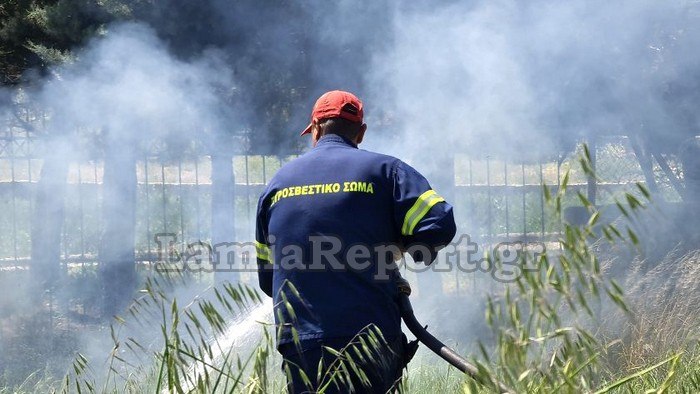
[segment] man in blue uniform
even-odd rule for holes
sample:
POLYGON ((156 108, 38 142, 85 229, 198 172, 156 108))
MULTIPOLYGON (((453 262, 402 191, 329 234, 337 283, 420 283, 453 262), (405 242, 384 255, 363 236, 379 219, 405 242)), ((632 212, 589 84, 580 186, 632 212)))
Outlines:
POLYGON ((273 178, 259 199, 256 226, 256 245, 260 288, 274 300, 278 348, 283 357, 291 392, 315 391, 322 387, 328 392, 385 392, 391 389, 405 365, 404 353, 405 337, 401 332, 397 284, 401 279, 393 259, 406 250, 416 260, 429 264, 435 259, 437 251, 452 240, 456 232, 452 209, 417 171, 397 158, 358 149, 367 127, 363 122, 363 104, 354 94, 342 91, 330 91, 321 96, 314 105, 310 124, 301 134, 311 134, 313 149, 282 167, 273 178), (372 360, 349 353, 364 372, 359 374, 347 363, 338 362, 338 353, 329 349, 341 350, 348 344, 378 331, 383 339, 372 360), (338 365, 345 365, 345 370, 338 372, 338 365))

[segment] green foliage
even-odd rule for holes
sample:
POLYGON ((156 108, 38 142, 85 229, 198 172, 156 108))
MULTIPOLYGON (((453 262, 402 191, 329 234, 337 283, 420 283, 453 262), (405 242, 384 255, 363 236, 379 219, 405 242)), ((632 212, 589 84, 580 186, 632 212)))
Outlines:
POLYGON ((25 71, 30 68, 36 68, 40 71, 51 65, 72 60, 74 56, 72 50, 82 45, 89 39, 100 33, 104 26, 109 22, 130 17, 134 1, 104 0, 9 0, 0 5, 0 83, 5 84, 17 83, 25 71))
MULTIPOLYGON (((496 350, 490 353, 482 345, 483 368, 486 373, 496 376, 518 391, 527 392, 609 392, 662 367, 671 362, 670 377, 680 355, 675 354, 665 360, 643 370, 616 380, 612 383, 606 383, 607 372, 601 359, 608 345, 599 341, 594 330, 601 325, 602 312, 606 304, 614 305, 625 314, 630 312, 623 295, 622 287, 602 271, 600 261, 593 246, 602 233, 611 244, 622 242, 634 247, 638 245, 639 239, 630 227, 620 230, 613 224, 599 224, 600 211, 579 191, 576 196, 589 212, 589 219, 584 226, 564 225, 560 241, 561 251, 543 253, 534 264, 524 260, 533 269, 527 270, 511 284, 507 285, 502 294, 490 296, 485 316, 496 334, 496 350)), ((630 219, 648 203, 649 194, 643 186, 638 185, 645 199, 641 200, 628 192, 623 200, 615 201, 622 215, 630 219)), ((557 215, 561 215, 569 177, 567 172, 554 195, 545 184, 543 192, 548 205, 553 206, 557 215)), ((579 162, 586 175, 596 177, 588 150, 585 145, 579 162)), ((466 385, 467 392, 472 386, 466 385)))

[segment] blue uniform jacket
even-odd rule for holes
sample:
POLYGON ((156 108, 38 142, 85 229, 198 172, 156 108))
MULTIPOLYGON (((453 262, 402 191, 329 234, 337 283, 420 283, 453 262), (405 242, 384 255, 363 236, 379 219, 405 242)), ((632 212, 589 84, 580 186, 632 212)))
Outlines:
POLYGON ((352 143, 337 135, 327 135, 322 137, 315 148, 283 166, 275 175, 259 199, 256 226, 256 248, 260 288, 274 300, 278 345, 288 343, 296 338, 306 344, 333 338, 351 337, 371 324, 379 328, 387 339, 400 336, 400 317, 397 303, 396 273, 392 251, 401 247, 412 252, 414 259, 428 263, 434 260, 437 248, 450 242, 456 232, 452 208, 431 187, 425 178, 410 166, 396 158, 359 149, 352 143))

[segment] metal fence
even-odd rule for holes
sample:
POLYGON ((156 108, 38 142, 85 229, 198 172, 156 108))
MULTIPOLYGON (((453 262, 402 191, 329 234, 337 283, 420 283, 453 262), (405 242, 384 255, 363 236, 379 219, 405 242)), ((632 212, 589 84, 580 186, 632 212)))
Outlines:
MULTIPOLYGON (((561 223, 544 201, 542 184, 558 185, 565 171, 570 171, 570 189, 587 190, 590 181, 576 164, 580 149, 552 160, 524 163, 515 163, 486 156, 480 157, 457 154, 452 159, 454 170, 453 194, 456 218, 461 232, 487 243, 509 240, 538 241, 555 239, 561 230, 561 223)), ((137 162, 137 216, 136 243, 138 260, 153 261, 155 254, 154 236, 158 233, 175 233, 181 243, 210 240, 211 206, 211 157, 203 155, 177 161, 149 155, 137 162)), ((31 221, 33 200, 42 163, 35 151, 36 140, 28 133, 11 129, 0 135, 0 261, 6 266, 27 264, 31 251, 31 221)), ((66 191, 65 214, 62 235, 62 258, 64 262, 96 262, 102 223, 101 214, 103 163, 99 160, 87 160, 70 164, 66 191)), ((234 177, 235 230, 238 240, 251 240, 253 236, 256 202, 264 186, 279 167, 295 156, 234 155, 231 164, 234 177)), ((610 137, 598 141, 595 153, 595 160, 599 177, 596 187, 598 204, 611 203, 619 192, 629 188, 630 183, 645 181, 638 162, 625 137, 610 137)), ((657 164, 654 171, 662 185, 664 177, 657 164)), ((576 197, 572 197, 566 204, 577 205, 576 197)), ((670 190, 668 198, 675 198, 670 190)))

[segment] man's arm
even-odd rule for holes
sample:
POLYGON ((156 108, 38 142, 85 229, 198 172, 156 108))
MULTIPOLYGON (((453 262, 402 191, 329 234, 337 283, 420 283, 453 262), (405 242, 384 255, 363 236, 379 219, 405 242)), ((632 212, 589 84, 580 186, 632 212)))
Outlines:
POLYGON ((267 210, 265 206, 265 193, 260 198, 258 202, 256 217, 256 230, 255 239, 257 266, 257 270, 260 290, 272 298, 272 282, 273 272, 272 265, 273 257, 268 242, 267 210))
POLYGON ((433 189, 425 178, 413 168, 399 160, 393 171, 393 190, 395 206, 394 216, 396 225, 401 233, 400 237, 406 249, 411 250, 414 261, 422 261, 428 265, 436 258, 437 252, 454 238, 456 230, 452 207, 433 189), (423 253, 427 247, 428 255, 423 253), (411 246, 416 246, 412 251, 411 246))

